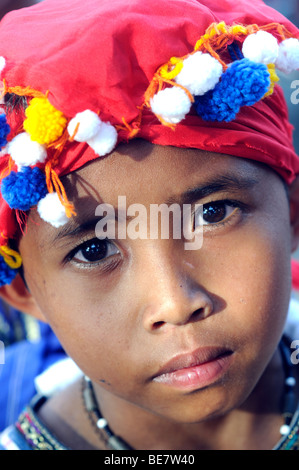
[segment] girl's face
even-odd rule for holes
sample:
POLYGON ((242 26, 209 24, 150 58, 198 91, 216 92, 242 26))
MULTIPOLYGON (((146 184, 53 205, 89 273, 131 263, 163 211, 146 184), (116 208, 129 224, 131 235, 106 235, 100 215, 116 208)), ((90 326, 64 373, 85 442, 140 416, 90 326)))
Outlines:
MULTIPOLYGON (((290 256, 292 249, 289 208, 285 190, 278 176, 263 166, 243 159, 193 150, 156 146, 140 141, 122 146, 108 158, 97 160, 65 178, 64 182, 70 199, 76 204, 77 216, 65 226, 57 230, 40 219, 35 211, 30 214, 27 231, 20 244, 27 284, 45 320, 50 323, 68 353, 106 396, 117 397, 146 411, 180 422, 195 422, 224 413, 242 404, 251 393, 273 355, 282 333, 290 295, 290 256), (126 208, 135 203, 145 208, 138 221, 147 220, 149 229, 150 214, 154 204, 203 204, 202 216, 197 209, 189 223, 203 228, 203 243, 200 249, 187 250, 185 238, 174 237, 171 228, 169 238, 134 237, 132 227, 135 222, 135 233, 141 233, 133 212, 129 213, 127 235, 113 239, 112 223, 109 227, 106 240, 97 239, 95 228, 100 219, 98 204, 107 203, 118 209, 119 196, 125 196, 126 208)), ((123 215, 120 210, 116 224, 121 223, 123 215)))

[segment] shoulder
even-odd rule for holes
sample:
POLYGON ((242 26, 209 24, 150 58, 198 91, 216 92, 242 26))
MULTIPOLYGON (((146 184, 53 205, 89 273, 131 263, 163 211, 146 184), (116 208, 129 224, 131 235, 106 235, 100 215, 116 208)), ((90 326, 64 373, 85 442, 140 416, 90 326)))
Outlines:
POLYGON ((67 448, 57 440, 55 436, 49 431, 39 419, 37 415, 38 410, 45 402, 47 398, 38 396, 33 401, 30 406, 28 406, 20 416, 15 425, 9 427, 0 434, 0 450, 67 450, 67 448))

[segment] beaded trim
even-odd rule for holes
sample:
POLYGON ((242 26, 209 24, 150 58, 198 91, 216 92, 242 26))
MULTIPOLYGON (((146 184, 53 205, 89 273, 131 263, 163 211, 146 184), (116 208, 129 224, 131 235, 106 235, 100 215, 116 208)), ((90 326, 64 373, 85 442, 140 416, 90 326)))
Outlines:
POLYGON ((290 430, 287 436, 280 440, 276 447, 275 446, 273 450, 299 450, 299 411, 297 411, 294 415, 292 422, 290 426, 290 430))
MULTIPOLYGON (((70 450, 62 445, 43 425, 36 416, 36 411, 47 399, 43 397, 37 397, 25 410, 20 416, 18 421, 16 427, 23 437, 33 450, 70 450)), ((288 435, 284 436, 272 450, 299 450, 299 409, 294 415, 291 425, 291 429, 288 435)), ((11 438, 14 442, 13 434, 11 438)))
POLYGON ((31 405, 32 406, 27 407, 24 411, 20 416, 17 423, 16 422, 16 427, 23 436, 30 446, 35 450, 68 450, 67 448, 57 441, 57 440, 42 424, 37 417, 35 413, 40 406, 46 401, 46 397, 36 397, 31 405))

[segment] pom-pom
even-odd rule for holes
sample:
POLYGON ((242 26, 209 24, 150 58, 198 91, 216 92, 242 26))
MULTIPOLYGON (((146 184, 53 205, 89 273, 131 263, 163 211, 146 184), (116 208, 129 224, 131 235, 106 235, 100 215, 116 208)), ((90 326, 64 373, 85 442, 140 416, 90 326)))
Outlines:
POLYGON ((99 133, 102 122, 98 115, 94 112, 90 110, 86 110, 80 113, 79 113, 69 122, 68 127, 68 132, 71 137, 74 135, 74 140, 78 142, 86 142, 94 137, 99 133))
POLYGON ((0 56, 0 76, 1 74, 4 69, 6 65, 6 61, 4 57, 2 56, 0 56))
POLYGON ((275 63, 278 56, 279 48, 277 40, 273 35, 265 31, 260 30, 256 33, 248 35, 244 41, 243 45, 242 50, 244 57, 254 62, 262 63, 264 64, 275 63))
POLYGON ((65 208, 61 202, 56 192, 52 192, 47 194, 44 198, 40 200, 37 206, 38 213, 42 219, 57 228, 67 223, 69 219, 66 215, 65 208))
POLYGON ((10 207, 12 209, 26 211, 37 204, 39 200, 47 194, 47 188, 45 176, 38 167, 30 168, 32 167, 24 167, 20 172, 12 172, 2 180, 1 189, 2 195, 4 199, 10 207))
POLYGON ((262 98, 270 88, 270 76, 266 65, 252 62, 245 58, 235 62, 234 61, 223 75, 221 80, 216 86, 214 90, 210 91, 203 96, 195 98, 195 107, 197 112, 204 120, 211 121, 229 121, 233 120, 240 109, 240 107, 245 105, 250 106, 254 104, 262 98))
POLYGON ((99 132, 91 139, 87 140, 88 145, 92 148, 97 155, 102 156, 106 155, 112 151, 115 147, 117 143, 118 135, 116 130, 114 126, 107 122, 102 122, 99 132))
POLYGON ((165 121, 172 124, 176 124, 183 120, 189 112, 191 107, 191 103, 189 98, 186 93, 182 88, 174 86, 170 88, 166 88, 160 91, 155 95, 153 97, 150 102, 153 113, 160 117, 165 121))
POLYGON ((10 132, 10 128, 7 122, 5 114, 0 114, 0 149, 1 149, 6 146, 7 142, 7 137, 10 132))
POLYGON ((279 82, 279 78, 277 74, 276 73, 275 65, 273 64, 268 64, 267 67, 269 72, 270 80, 270 85, 269 89, 263 98, 264 98, 273 94, 274 88, 276 83, 279 82))
POLYGON ((24 123, 24 128, 28 133, 33 141, 37 142, 43 145, 48 145, 56 141, 63 133, 67 123, 67 120, 63 114, 63 113, 55 109, 45 97, 38 97, 32 99, 28 107, 25 112, 26 116, 24 123))
POLYGON ((288 38, 281 42, 279 46, 279 52, 278 57, 276 63, 277 68, 283 72, 287 74, 299 69, 299 40, 295 38, 288 38))
POLYGON ((216 86, 223 72, 222 66, 217 59, 216 59, 209 54, 198 51, 187 58, 183 61, 183 67, 181 72, 176 76, 175 81, 182 86, 184 86, 193 95, 202 95, 216 86))
POLYGON ((28 166, 35 165, 38 163, 44 163, 47 157, 47 153, 46 148, 42 145, 36 142, 32 141, 29 135, 25 131, 12 139, 9 143, 7 147, 7 151, 18 166, 20 168, 24 166, 28 166))
POLYGON ((0 287, 11 283, 17 275, 18 271, 17 269, 13 269, 9 267, 2 256, 0 254, 0 287))

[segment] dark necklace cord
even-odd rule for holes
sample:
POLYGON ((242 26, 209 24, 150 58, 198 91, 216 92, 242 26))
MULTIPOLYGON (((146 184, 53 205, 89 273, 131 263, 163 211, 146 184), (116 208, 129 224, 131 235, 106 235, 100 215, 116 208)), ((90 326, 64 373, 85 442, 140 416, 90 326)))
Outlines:
POLYGON ((90 379, 85 376, 84 379, 83 396, 85 407, 89 415, 92 414, 95 416, 95 420, 93 422, 96 428, 99 432, 101 439, 109 449, 114 450, 132 450, 132 448, 124 441, 119 437, 115 435, 110 428, 106 419, 102 416, 98 406, 92 383, 90 379))
MULTIPOLYGON (((83 398, 85 408, 95 428, 98 432, 101 439, 108 449, 115 450, 132 450, 132 448, 121 438, 115 435, 110 428, 108 422, 102 415, 99 408, 91 380, 86 375, 83 379, 83 398)), ((295 375, 295 368, 291 361, 289 345, 291 343, 285 335, 280 341, 279 348, 282 360, 285 378, 284 385, 284 389, 282 397, 281 410, 285 422, 280 429, 280 434, 284 436, 288 435, 290 431, 290 427, 292 419, 297 408, 297 403, 295 391, 296 382, 295 375)))

